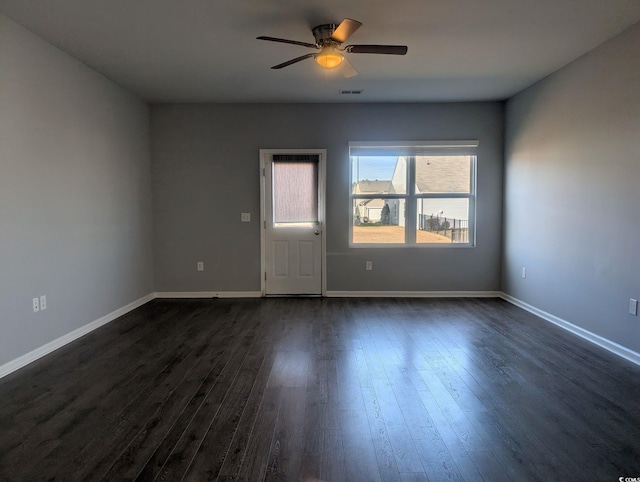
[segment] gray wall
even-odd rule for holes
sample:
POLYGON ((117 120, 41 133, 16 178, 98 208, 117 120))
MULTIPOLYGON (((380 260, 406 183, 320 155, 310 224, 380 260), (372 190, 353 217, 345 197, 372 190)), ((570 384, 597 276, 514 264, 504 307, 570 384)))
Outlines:
POLYGON ((504 226, 503 290, 516 298, 636 351, 640 351, 640 318, 628 314, 629 298, 640 298, 640 135, 640 25, 636 25, 622 34, 513 98, 507 103, 504 226), (527 279, 521 279, 521 267, 527 267, 527 279))
POLYGON ((148 133, 149 117, 146 104, 96 73, 7 19, 0 18, 0 365, 16 358, 139 298, 153 291, 150 166, 148 133), (33 313, 30 299, 46 293, 48 304, 47 311, 33 313))
POLYGON ((500 286, 502 144, 503 134, 503 103, 490 103, 406 105, 402 104, 359 104, 155 105, 151 108, 156 291, 256 291, 260 290, 259 148, 327 148, 327 290, 497 290, 500 286), (368 249, 348 248, 348 231, 350 223, 348 140, 450 140, 479 139, 478 163, 477 247, 469 249, 442 248, 368 249), (252 223, 240 223, 240 212, 252 212, 252 223), (196 272, 197 260, 205 261, 205 272, 196 272), (373 260, 374 271, 365 271, 365 260, 373 260))

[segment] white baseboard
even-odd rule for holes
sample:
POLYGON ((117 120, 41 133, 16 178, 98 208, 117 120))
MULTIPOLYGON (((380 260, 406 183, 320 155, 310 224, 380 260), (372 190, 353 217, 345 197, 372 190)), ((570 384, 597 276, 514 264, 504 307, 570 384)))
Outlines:
POLYGON ((155 295, 151 293, 132 302, 110 313, 48 343, 9 362, 0 367, 0 378, 5 376, 27 365, 52 352, 102 326, 131 311, 154 299, 155 295))
POLYGON ((632 350, 587 330, 549 313, 533 306, 503 292, 500 297, 508 302, 525 310, 578 336, 607 350, 612 353, 621 357, 640 366, 640 354, 632 350))
POLYGON ((218 298, 218 292, 155 292, 155 298, 172 298, 176 299, 181 298, 218 298))
POLYGON ((262 293, 259 291, 218 291, 218 298, 262 298, 262 293))
POLYGON ((259 291, 247 291, 233 292, 229 291, 227 292, 218 292, 218 298, 258 298, 262 297, 262 293, 259 291))
POLYGON ((326 297, 360 297, 364 298, 383 297, 387 297, 392 298, 396 297, 407 298, 452 298, 471 297, 475 298, 479 297, 490 298, 494 298, 501 297, 502 293, 498 291, 327 291, 326 297))
POLYGON ((177 299, 190 298, 258 298, 262 296, 260 291, 231 291, 213 292, 206 291, 202 292, 155 292, 155 298, 173 298, 177 299))

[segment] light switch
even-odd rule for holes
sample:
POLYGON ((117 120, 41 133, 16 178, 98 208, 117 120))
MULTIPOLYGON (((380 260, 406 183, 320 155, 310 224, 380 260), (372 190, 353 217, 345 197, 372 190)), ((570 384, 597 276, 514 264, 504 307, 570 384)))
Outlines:
POLYGON ((241 213, 241 222, 250 222, 251 220, 251 214, 249 213, 241 213))

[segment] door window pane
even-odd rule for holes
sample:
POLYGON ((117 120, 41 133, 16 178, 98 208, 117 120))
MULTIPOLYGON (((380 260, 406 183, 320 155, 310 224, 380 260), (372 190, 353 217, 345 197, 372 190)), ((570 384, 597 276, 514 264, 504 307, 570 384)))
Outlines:
POLYGON ((318 162, 287 162, 273 161, 272 166, 273 188, 273 210, 274 224, 307 223, 314 223, 318 221, 318 162))
POLYGON ((417 220, 416 243, 469 243, 469 200, 465 198, 448 199, 444 198, 423 198, 417 200, 417 220))
POLYGON ((416 193, 469 193, 471 184, 471 161, 470 156, 415 156, 416 168, 416 193))

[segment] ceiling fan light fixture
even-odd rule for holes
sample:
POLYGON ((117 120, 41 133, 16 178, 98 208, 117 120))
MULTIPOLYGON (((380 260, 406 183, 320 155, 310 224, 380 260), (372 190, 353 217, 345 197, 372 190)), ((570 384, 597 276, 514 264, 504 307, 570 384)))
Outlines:
POLYGON ((322 67, 326 69, 332 69, 337 67, 341 64, 344 59, 343 55, 334 48, 325 48, 318 54, 317 54, 315 59, 318 64, 322 67))
POLYGON ((271 67, 276 70, 284 68, 313 57, 317 64, 328 70, 337 68, 341 66, 340 71, 345 78, 351 78, 358 74, 357 70, 352 66, 348 59, 344 56, 344 52, 359 54, 372 54, 405 55, 407 51, 407 46, 399 45, 351 45, 343 46, 343 44, 355 31, 359 29, 362 23, 353 19, 345 18, 339 25, 331 24, 319 25, 311 29, 316 43, 311 43, 274 37, 260 36, 256 39, 301 46, 315 50, 316 52, 303 55, 271 67))

